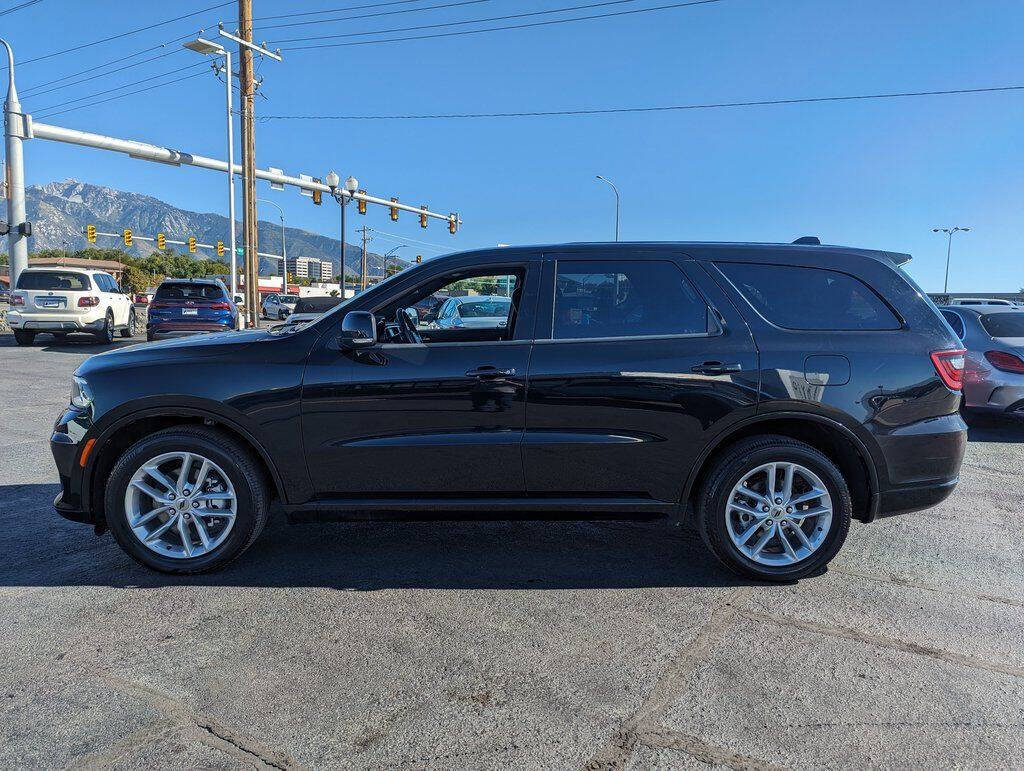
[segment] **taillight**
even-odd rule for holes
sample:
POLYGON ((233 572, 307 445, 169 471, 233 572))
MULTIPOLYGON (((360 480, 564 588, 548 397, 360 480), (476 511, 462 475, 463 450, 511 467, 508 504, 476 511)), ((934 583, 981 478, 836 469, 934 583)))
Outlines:
POLYGON ((952 390, 960 390, 962 386, 963 376, 966 360, 966 349, 952 349, 949 350, 931 352, 930 357, 938 374, 946 386, 952 390))
POLYGON ((213 302, 209 307, 210 309, 215 310, 230 310, 231 306, 226 302, 213 302))
POLYGON ((1024 374, 1024 360, 1013 354, 1001 351, 987 351, 984 355, 988 362, 1001 371, 1024 374))
POLYGON ((13 294, 10 298, 10 306, 25 306, 25 298, 23 295, 13 294))
POLYGON ((84 296, 80 298, 77 303, 78 307, 92 307, 100 305, 100 298, 95 296, 84 296))

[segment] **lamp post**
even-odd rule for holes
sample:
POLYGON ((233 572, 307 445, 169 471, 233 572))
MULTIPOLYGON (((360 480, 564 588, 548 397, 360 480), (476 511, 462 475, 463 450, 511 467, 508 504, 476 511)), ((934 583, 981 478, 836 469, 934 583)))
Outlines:
POLYGON ((615 194, 616 203, 615 212, 615 241, 618 242, 619 238, 619 224, 620 202, 620 194, 615 184, 608 179, 601 175, 596 175, 596 178, 609 184, 612 188, 615 194))
POLYGON ((945 272, 944 288, 943 293, 948 295, 948 279, 950 263, 951 247, 951 242, 953 234, 957 232, 967 232, 972 229, 968 227, 961 227, 957 226, 952 228, 933 228, 931 232, 936 233, 941 232, 947 234, 947 256, 945 272))
POLYGON ((288 294, 287 279, 287 265, 285 239, 285 218, 283 208, 275 202, 267 199, 256 199, 260 202, 272 205, 278 209, 281 224, 282 250, 282 293, 288 294))
POLYGON ((228 203, 231 259, 230 264, 230 281, 232 299, 237 293, 237 262, 234 178, 234 151, 232 105, 232 59, 230 51, 219 44, 197 36, 195 40, 184 43, 184 47, 202 54, 223 56, 225 60, 224 67, 226 87, 226 116, 228 183, 229 198, 228 203))
POLYGON ((340 182, 340 176, 332 169, 326 176, 325 180, 331 191, 332 196, 338 201, 341 211, 341 258, 340 269, 342 277, 342 281, 344 285, 345 267, 345 237, 346 225, 345 208, 352 199, 352 195, 358 190, 358 180, 352 176, 345 179, 344 188, 339 188, 340 182))
POLYGON ((399 249, 403 248, 407 248, 407 245, 398 245, 389 250, 383 257, 383 277, 385 280, 388 276, 387 271, 387 264, 388 258, 394 255, 399 249))
POLYGON ((0 39, 0 43, 6 48, 9 68, 8 91, 4 104, 4 118, 7 168, 9 176, 9 184, 6 190, 9 234, 10 290, 15 289, 21 272, 28 266, 28 245, 27 238, 31 231, 30 225, 26 222, 24 174, 22 139, 25 133, 25 122, 15 85, 13 50, 7 41, 0 39))

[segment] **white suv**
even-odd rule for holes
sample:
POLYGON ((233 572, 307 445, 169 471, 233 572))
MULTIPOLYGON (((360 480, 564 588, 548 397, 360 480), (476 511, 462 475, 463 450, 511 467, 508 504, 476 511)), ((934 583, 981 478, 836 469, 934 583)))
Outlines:
POLYGON ((133 337, 137 330, 136 314, 130 296, 122 292, 111 275, 102 271, 55 266, 51 267, 31 267, 22 271, 11 297, 7 320, 19 345, 31 345, 37 333, 49 333, 61 341, 67 333, 88 333, 94 335, 100 342, 111 343, 116 329, 125 337, 133 337))

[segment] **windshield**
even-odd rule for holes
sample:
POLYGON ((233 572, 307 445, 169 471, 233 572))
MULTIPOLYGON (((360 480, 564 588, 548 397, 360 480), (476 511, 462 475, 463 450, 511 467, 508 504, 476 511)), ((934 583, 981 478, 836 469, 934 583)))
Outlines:
POLYGON ((215 300, 224 299, 224 294, 219 286, 213 284, 173 283, 164 282, 157 289, 154 299, 163 300, 215 300))
POLYGON ((980 316, 980 321, 983 327, 989 335, 995 338, 1024 338, 1024 312, 1005 312, 1003 313, 991 313, 980 316))
POLYGON ((23 271, 19 277, 17 284, 17 289, 51 291, 55 290, 74 291, 83 291, 91 289, 91 283, 87 274, 71 272, 35 272, 23 271))

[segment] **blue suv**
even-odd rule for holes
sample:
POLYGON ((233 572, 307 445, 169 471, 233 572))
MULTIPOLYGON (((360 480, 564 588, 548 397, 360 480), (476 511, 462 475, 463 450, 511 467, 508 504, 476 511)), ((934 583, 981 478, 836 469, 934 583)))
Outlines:
POLYGON ((222 282, 215 279, 167 279, 160 284, 148 309, 147 340, 152 341, 157 334, 186 331, 198 332, 202 331, 211 332, 230 331, 237 328, 238 311, 222 282))

